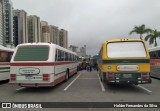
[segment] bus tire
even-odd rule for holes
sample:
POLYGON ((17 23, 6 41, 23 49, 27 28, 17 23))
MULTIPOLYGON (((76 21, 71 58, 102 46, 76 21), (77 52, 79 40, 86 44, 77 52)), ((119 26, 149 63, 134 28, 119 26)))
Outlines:
POLYGON ((68 81, 69 77, 69 71, 67 69, 65 77, 65 82, 68 81))

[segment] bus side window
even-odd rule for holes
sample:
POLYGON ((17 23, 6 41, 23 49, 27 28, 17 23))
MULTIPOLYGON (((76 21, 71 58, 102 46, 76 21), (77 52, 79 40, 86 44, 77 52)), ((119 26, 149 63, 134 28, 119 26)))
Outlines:
POLYGON ((72 53, 70 56, 70 61, 72 61, 72 53))
POLYGON ((71 61, 71 54, 68 54, 68 58, 70 59, 67 60, 71 61))
POLYGON ((160 50, 158 50, 158 58, 160 58, 160 50))
POLYGON ((61 61, 61 50, 58 50, 58 61, 61 61))
POLYGON ((0 62, 8 62, 7 59, 8 56, 7 52, 0 51, 0 62))
POLYGON ((9 52, 9 55, 10 61, 13 55, 13 52, 9 52))
POLYGON ((68 54, 69 53, 65 52, 65 61, 68 61, 68 54))
POLYGON ((76 61, 76 56, 74 54, 74 61, 76 61))
POLYGON ((64 53, 65 52, 61 51, 61 61, 64 61, 65 60, 64 56, 65 57, 64 53))
POLYGON ((151 59, 151 52, 149 52, 150 57, 151 59))
POLYGON ((152 52, 153 56, 153 59, 156 59, 156 52, 154 51, 152 52))
POLYGON ((6 62, 10 62, 11 58, 13 54, 12 52, 6 52, 7 57, 6 62))
POLYGON ((71 61, 73 61, 73 55, 71 53, 71 61))
POLYGON ((159 50, 155 51, 156 59, 158 59, 159 58, 158 51, 159 50))
POLYGON ((76 56, 76 61, 78 61, 78 56, 76 56))
POLYGON ((56 48, 55 60, 56 61, 58 61, 58 50, 56 48))

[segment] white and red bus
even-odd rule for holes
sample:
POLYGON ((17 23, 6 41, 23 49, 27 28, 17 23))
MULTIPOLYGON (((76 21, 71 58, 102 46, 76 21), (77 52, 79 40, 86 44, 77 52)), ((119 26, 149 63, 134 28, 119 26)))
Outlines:
POLYGON ((160 79, 160 47, 153 47, 155 48, 150 48, 149 50, 150 56, 150 60, 151 70, 150 74, 152 78, 153 77, 160 79))
POLYGON ((77 73, 78 64, 77 59, 77 54, 69 50, 54 44, 50 43, 28 43, 24 44, 21 44, 17 46, 15 51, 11 60, 10 83, 12 85, 16 85, 26 87, 37 87, 54 86, 59 83, 63 81, 67 81, 70 76, 77 73))
POLYGON ((0 81, 6 80, 9 79, 10 67, 10 62, 12 55, 14 51, 14 49, 7 48, 3 46, 0 45, 0 81))

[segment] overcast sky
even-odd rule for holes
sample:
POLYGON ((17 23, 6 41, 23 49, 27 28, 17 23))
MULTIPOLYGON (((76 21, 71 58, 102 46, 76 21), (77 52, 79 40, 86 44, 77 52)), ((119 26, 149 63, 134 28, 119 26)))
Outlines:
POLYGON ((22 9, 26 11, 30 15, 35 15, 39 16, 43 20, 48 22, 48 23, 59 27, 59 29, 64 29, 68 31, 69 45, 75 45, 80 47, 87 44, 87 53, 92 55, 97 54, 100 48, 103 41, 111 39, 124 38, 137 38, 140 36, 136 34, 130 35, 129 36, 129 32, 133 29, 134 26, 138 26, 144 24, 149 28, 156 29, 160 30, 160 0, 12 0, 14 9, 22 9))

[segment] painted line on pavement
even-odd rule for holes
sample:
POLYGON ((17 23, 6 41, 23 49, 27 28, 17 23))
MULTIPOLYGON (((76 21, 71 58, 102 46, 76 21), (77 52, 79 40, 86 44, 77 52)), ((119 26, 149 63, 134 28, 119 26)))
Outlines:
POLYGON ((65 91, 78 79, 81 74, 81 72, 71 83, 63 90, 65 91))
POLYGON ((17 90, 18 91, 24 89, 26 87, 21 87, 15 90, 17 90))
POLYGON ((92 79, 90 80, 95 79, 99 79, 97 78, 77 78, 80 79, 92 79))
POLYGON ((103 92, 105 92, 105 89, 103 84, 100 79, 99 74, 97 74, 100 84, 102 91, 103 92))
POLYGON ((137 86, 146 91, 149 93, 153 92, 152 91, 140 85, 137 85, 137 86))

